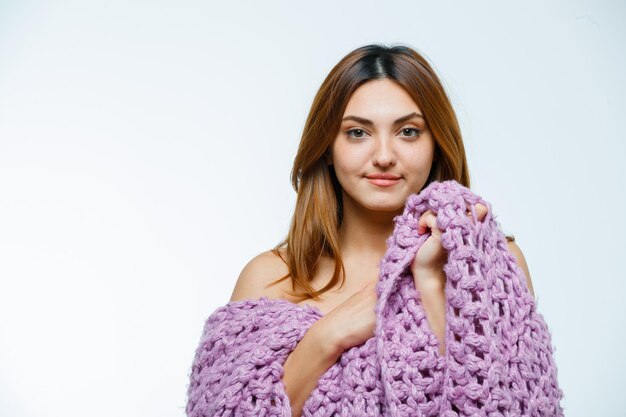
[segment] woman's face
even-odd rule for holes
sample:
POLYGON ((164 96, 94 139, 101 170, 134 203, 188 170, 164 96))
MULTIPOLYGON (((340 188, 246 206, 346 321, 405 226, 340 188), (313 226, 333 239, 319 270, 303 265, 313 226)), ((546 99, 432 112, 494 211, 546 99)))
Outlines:
POLYGON ((420 191, 427 181, 432 164, 435 144, 419 108, 407 92, 395 82, 388 79, 380 79, 366 82, 355 91, 348 102, 339 132, 331 146, 331 156, 329 162, 333 164, 338 179, 343 189, 344 206, 353 202, 369 210, 380 211, 395 211, 402 210, 409 195, 420 191), (379 174, 391 174, 395 180, 375 180, 370 177, 379 174))

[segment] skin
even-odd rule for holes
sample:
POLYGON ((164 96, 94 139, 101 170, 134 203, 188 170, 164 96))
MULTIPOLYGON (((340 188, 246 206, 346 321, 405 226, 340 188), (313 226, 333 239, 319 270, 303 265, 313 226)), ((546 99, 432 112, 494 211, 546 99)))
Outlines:
POLYGON ((397 126, 392 125, 396 119, 414 112, 421 115, 421 110, 406 91, 393 81, 384 79, 370 81, 362 85, 352 94, 343 117, 356 116, 372 120, 374 125, 370 126, 351 120, 343 121, 339 132, 333 142, 328 163, 334 165, 335 172, 342 187, 344 216, 340 231, 342 253, 347 257, 354 253, 365 255, 376 255, 385 253, 385 240, 393 230, 393 217, 402 214, 406 198, 411 194, 419 191, 426 182, 433 160, 435 142, 423 119, 416 117, 397 126), (399 183, 390 187, 381 187, 371 184, 365 176, 373 173, 392 173, 402 177, 399 183), (419 137, 415 130, 421 130, 419 137))
MULTIPOLYGON (((369 81, 354 92, 344 113, 344 117, 356 116, 372 120, 373 126, 350 120, 344 121, 339 132, 332 145, 332 152, 327 161, 333 164, 338 179, 342 187, 344 217, 340 232, 342 252, 347 257, 354 253, 383 255, 386 250, 385 240, 393 230, 393 217, 402 214, 408 196, 419 191, 425 185, 433 162, 435 143, 423 117, 416 117, 395 126, 394 121, 400 117, 412 113, 423 114, 418 106, 404 89, 390 79, 369 81), (401 176, 401 182, 388 188, 371 184, 365 176, 373 173, 389 173, 401 176)), ((415 269, 436 269, 445 262, 445 253, 438 243, 440 232, 435 226, 436 216, 430 209, 420 219, 420 234, 432 228, 432 236, 421 249, 415 264, 415 269)), ((475 207, 481 220, 486 213, 486 206, 479 204, 475 207)))
MULTIPOLYGON (((408 196, 421 190, 427 180, 433 162, 435 142, 416 103, 403 88, 390 79, 368 81, 354 92, 347 105, 339 133, 333 141, 327 163, 333 165, 342 188, 344 216, 339 235, 345 264, 366 264, 379 261, 386 251, 386 238, 393 232, 393 217, 402 214, 408 196), (365 176, 373 173, 390 173, 401 177, 400 182, 387 188, 372 184, 365 176), (399 124, 394 123, 398 118, 413 113, 418 115, 399 124), (351 115, 370 120, 371 124, 348 119, 351 115)), ((443 352, 445 321, 445 299, 444 295, 445 277, 443 266, 446 260, 446 252, 441 245, 441 233, 435 225, 436 215, 430 210, 420 217, 418 234, 430 232, 430 236, 420 249, 411 265, 416 287, 420 291, 426 314, 434 333, 440 341, 440 351, 443 352)), ((323 317, 326 329, 332 340, 336 340, 338 352, 357 345, 373 336, 375 324, 376 284, 378 276, 371 276, 359 283, 362 289, 323 317)), ((476 208, 480 221, 486 213, 486 206, 478 204, 476 208)), ((362 275, 354 273, 352 280, 362 275)))

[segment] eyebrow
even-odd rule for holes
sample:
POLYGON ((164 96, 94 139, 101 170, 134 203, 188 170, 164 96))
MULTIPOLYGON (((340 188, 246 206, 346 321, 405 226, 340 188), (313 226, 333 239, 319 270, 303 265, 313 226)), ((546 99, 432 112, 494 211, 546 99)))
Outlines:
MULTIPOLYGON (((350 115, 343 118, 342 121, 352 120, 365 125, 369 126, 373 126, 374 123, 371 120, 353 115, 350 115)), ((413 112, 409 114, 399 118, 400 119, 395 120, 394 125, 400 124, 411 119, 415 117, 424 119, 423 115, 416 112, 413 112)))

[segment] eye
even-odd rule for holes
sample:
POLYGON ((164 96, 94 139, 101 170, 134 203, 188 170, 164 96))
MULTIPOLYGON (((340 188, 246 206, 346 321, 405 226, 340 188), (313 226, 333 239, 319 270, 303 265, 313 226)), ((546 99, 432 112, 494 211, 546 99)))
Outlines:
MULTIPOLYGON (((363 138, 367 133, 363 129, 357 128, 346 130, 345 133, 348 137, 355 138, 363 138)), ((401 130, 404 133, 409 133, 409 135, 402 135, 403 137, 410 138, 417 138, 423 133, 422 130, 415 128, 405 128, 401 130), (410 134, 412 131, 414 134, 410 134)))
POLYGON ((422 130, 415 128, 405 128, 401 131, 404 133, 412 131, 416 133, 414 135, 404 136, 407 137, 418 137, 422 134, 422 130))
POLYGON ((355 129, 350 129, 344 132, 349 137, 357 138, 361 138, 363 137, 362 135, 366 132, 362 129, 358 128, 353 128, 355 129), (355 133, 355 135, 352 135, 352 133, 355 133))

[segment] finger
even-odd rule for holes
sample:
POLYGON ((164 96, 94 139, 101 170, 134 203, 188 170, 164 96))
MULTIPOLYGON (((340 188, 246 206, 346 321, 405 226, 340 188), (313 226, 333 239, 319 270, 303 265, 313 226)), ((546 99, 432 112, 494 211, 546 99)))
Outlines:
MULTIPOLYGON (((482 221, 487 213, 488 209, 484 204, 478 203, 474 206, 474 207, 478 221, 482 221)), ((466 211, 466 215, 473 219, 473 215, 472 214, 471 209, 470 209, 466 211)))
POLYGON ((429 228, 432 235, 436 237, 441 236, 441 232, 438 228, 436 222, 436 215, 430 210, 428 210, 424 213, 423 213, 418 222, 418 234, 424 234, 429 228))
POLYGON ((418 234, 424 234, 428 229, 428 217, 432 215, 432 210, 428 210, 422 214, 419 219, 418 224, 418 234))
POLYGON ((477 216, 479 220, 479 221, 483 221, 488 211, 488 207, 483 204, 479 203, 476 206, 477 216))

